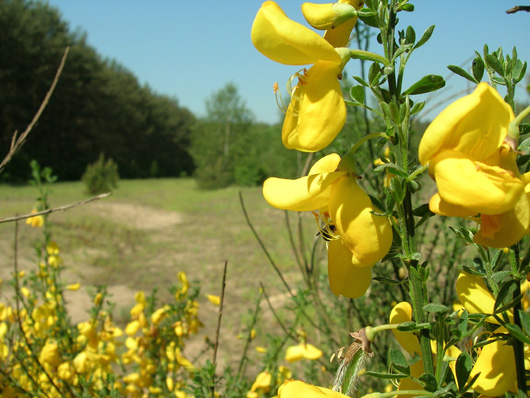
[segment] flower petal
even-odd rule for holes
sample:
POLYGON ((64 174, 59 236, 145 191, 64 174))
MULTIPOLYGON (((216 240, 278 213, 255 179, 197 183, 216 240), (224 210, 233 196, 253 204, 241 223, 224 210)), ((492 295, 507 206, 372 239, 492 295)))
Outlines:
POLYGON ((524 191, 524 183, 510 172, 500 167, 488 165, 474 161, 465 154, 451 150, 446 150, 438 154, 431 162, 431 166, 441 198, 449 204, 461 206, 478 213, 487 214, 498 214, 503 213, 513 208, 524 191))
POLYGON ((329 173, 314 174, 294 180, 271 177, 264 182, 263 191, 264 197, 269 204, 279 209, 297 211, 308 211, 320 209, 328 205, 331 188, 331 184, 339 178, 344 175, 344 172, 333 172, 329 173))
POLYGON ((335 182, 332 186, 330 195, 329 212, 341 239, 352 252, 355 258, 359 261, 359 265, 371 266, 384 257, 390 249, 393 239, 391 226, 386 217, 373 214, 374 209, 368 196, 353 177, 344 177, 335 182))
POLYGON ((419 150, 419 162, 424 165, 430 161, 442 150, 451 149, 465 153, 471 158, 477 161, 482 161, 494 154, 502 144, 507 134, 509 124, 515 117, 510 107, 502 98, 497 91, 486 83, 480 83, 473 93, 454 102, 438 115, 426 130, 420 143, 419 150))
POLYGON ((340 239, 329 241, 328 248, 328 276, 331 290, 337 296, 342 295, 349 298, 357 298, 363 296, 370 285, 371 281, 371 267, 357 267, 352 264, 352 252, 344 245, 340 239))
POLYGON ((332 398, 348 398, 343 394, 326 388, 315 386, 296 380, 286 380, 283 385, 279 387, 278 394, 278 398, 323 398, 327 397, 332 398))
MULTIPOLYGON (((495 299, 490 291, 481 277, 475 276, 463 272, 459 274, 456 284, 456 289, 459 301, 470 314, 493 314, 495 299)), ((489 322, 498 324, 498 321, 492 316, 485 319, 489 322)), ((511 311, 507 311, 509 318, 512 319, 512 315, 511 311)))
POLYGON ((512 347, 502 340, 498 340, 483 347, 473 367, 470 375, 470 379, 474 377, 479 371, 480 374, 472 387, 476 392, 492 397, 502 396, 514 387, 516 382, 516 373, 514 352, 512 347))
POLYGON ((308 175, 323 173, 331 172, 336 171, 341 159, 339 155, 335 153, 327 155, 317 161, 311 168, 308 173, 308 175))
MULTIPOLYGON (((355 26, 357 21, 357 16, 332 29, 326 30, 324 35, 324 39, 328 41, 333 47, 347 47, 352 31, 355 26)), ((339 3, 343 3, 348 4, 352 6, 357 10, 361 8, 364 3, 362 0, 339 0, 339 3)))
MULTIPOLYGON (((421 355, 421 348, 417 337, 412 333, 397 330, 393 328, 392 332, 399 343, 408 353, 421 355)), ((389 320, 390 324, 398 324, 412 321, 412 306, 407 302, 400 302, 392 309, 389 320)))
POLYGON ((438 193, 435 193, 431 198, 429 204, 429 208, 433 213, 444 216, 455 217, 472 217, 478 215, 478 212, 469 210, 462 206, 449 204, 442 199, 438 193))
POLYGON ((346 108, 338 77, 341 71, 341 66, 329 62, 319 61, 301 77, 288 108, 282 131, 282 141, 287 148, 308 152, 316 152, 326 147, 333 141, 344 125, 346 118, 346 108))
POLYGON ((320 4, 307 2, 302 4, 302 12, 306 20, 313 28, 321 30, 335 29, 339 26, 353 18, 357 19, 356 9, 350 4, 343 2, 320 4))
POLYGON ((262 5, 255 18, 251 32, 251 39, 256 48, 264 55, 277 62, 290 65, 297 65, 312 64, 320 60, 325 60, 340 66, 341 59, 334 47, 315 32, 304 26, 289 19, 280 7, 274 1, 266 1, 262 5))
POLYGON ((294 346, 287 347, 285 359, 290 363, 298 361, 304 359, 315 360, 320 358, 323 354, 321 350, 310 344, 306 343, 301 343, 294 346))
POLYGON ((502 248, 511 246, 520 241, 529 232, 530 218, 530 207, 528 194, 522 194, 519 201, 516 203, 514 208, 502 214, 490 216, 484 215, 481 217, 482 221, 480 230, 474 235, 474 242, 480 245, 497 248, 502 248), (494 228, 488 228, 492 223, 487 221, 493 221, 494 228))

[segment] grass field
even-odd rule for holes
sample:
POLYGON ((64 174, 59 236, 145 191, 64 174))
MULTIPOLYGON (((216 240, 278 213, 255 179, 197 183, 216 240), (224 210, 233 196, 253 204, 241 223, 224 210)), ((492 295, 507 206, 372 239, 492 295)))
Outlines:
MULTIPOLYGON (((103 284, 107 286, 116 305, 115 316, 117 321, 125 322, 136 291, 158 289, 162 297, 168 297, 167 288, 177 281, 177 273, 185 270, 189 279, 200 281, 202 295, 200 312, 205 327, 200 339, 190 348, 199 350, 205 334, 213 340, 218 310, 204 298, 204 294, 220 294, 224 262, 228 260, 228 268, 222 334, 221 352, 227 360, 232 360, 239 354, 238 349, 244 344, 234 339, 242 327, 241 321, 252 306, 261 281, 266 287, 267 293, 281 303, 286 292, 247 224, 239 200, 240 190, 250 218, 288 281, 295 282, 300 278, 294 260, 284 222, 284 213, 270 207, 263 199, 260 188, 240 188, 234 187, 213 191, 199 191, 192 179, 122 180, 118 189, 108 198, 63 212, 58 212, 49 216, 53 237, 60 247, 65 269, 63 275, 67 283, 82 282, 83 288, 70 296, 70 313, 74 321, 85 320, 90 303, 89 294, 95 285, 103 284)), ((35 202, 36 188, 29 186, 17 187, 2 185, 0 189, 0 217, 29 213, 35 202)), ((32 247, 41 232, 20 222, 18 265, 24 270, 37 266, 36 256, 32 247)), ((14 223, 0 224, 0 245, 3 255, 0 259, 0 276, 5 282, 13 270, 14 223)), ((54 183, 50 199, 51 208, 86 199, 81 182, 54 183)), ((313 221, 308 213, 307 225, 313 221)), ((310 226, 307 233, 314 234, 310 226)))

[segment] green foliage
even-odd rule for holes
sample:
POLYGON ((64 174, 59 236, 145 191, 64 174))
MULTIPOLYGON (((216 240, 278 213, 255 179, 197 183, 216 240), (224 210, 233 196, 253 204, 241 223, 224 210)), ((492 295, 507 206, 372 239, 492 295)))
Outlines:
POLYGON ((175 99, 153 93, 149 87, 141 85, 133 74, 115 61, 104 59, 86 42, 86 36, 78 32, 72 33, 58 11, 45 3, 26 0, 0 0, 0 24, 2 28, 0 39, 0 146, 9 149, 13 132, 24 130, 33 117, 51 84, 65 48, 71 46, 65 67, 50 102, 24 147, 7 168, 2 177, 8 181, 26 181, 30 175, 27 165, 31 159, 37 158, 54 169, 61 180, 79 180, 89 162, 101 153, 108 154, 119 166, 123 178, 146 178, 151 176, 153 160, 157 162, 157 177, 190 175, 194 167, 188 149, 194 116, 175 99))
POLYGON ((206 101, 207 117, 197 122, 193 130, 191 146, 190 150, 196 166, 194 176, 199 187, 205 189, 213 189, 225 187, 234 183, 241 186, 251 186, 261 184, 267 176, 272 175, 293 177, 296 175, 297 159, 295 153, 284 148, 278 140, 280 133, 277 127, 253 122, 253 116, 246 107, 238 92, 237 87, 232 83, 228 83, 225 87, 216 92, 206 101))
POLYGON ((119 176, 118 167, 114 161, 110 158, 106 160, 102 153, 97 161, 88 165, 85 172, 82 177, 82 180, 85 185, 87 193, 94 195, 102 193, 109 192, 118 187, 119 176))

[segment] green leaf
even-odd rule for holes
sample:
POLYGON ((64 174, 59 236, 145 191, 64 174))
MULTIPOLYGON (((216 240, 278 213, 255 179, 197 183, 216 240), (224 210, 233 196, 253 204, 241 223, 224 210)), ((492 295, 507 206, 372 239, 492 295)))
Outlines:
POLYGON ((414 6, 414 5, 410 3, 407 3, 402 6, 401 5, 401 10, 407 12, 413 12, 415 7, 414 6))
POLYGON ((390 183, 391 193, 396 203, 402 203, 404 199, 406 193, 403 189, 401 182, 398 178, 392 178, 390 183))
POLYGON ((490 79, 497 84, 505 86, 506 84, 506 82, 503 77, 495 76, 490 79))
POLYGON ((434 31, 435 25, 430 25, 425 31, 420 39, 415 45, 413 48, 416 49, 420 47, 428 41, 432 35, 433 31, 434 31))
POLYGON ((510 334, 511 335, 517 339, 525 344, 530 344, 530 338, 522 331, 518 325, 508 323, 504 325, 510 334))
POLYGON ((504 70, 498 58, 492 54, 487 54, 485 57, 485 61, 487 66, 491 68, 498 74, 503 77, 504 77, 504 70))
POLYGON ((378 85, 379 84, 375 84, 380 74, 380 67, 377 63, 373 63, 369 68, 368 79, 371 88, 372 87, 377 87, 378 85))
POLYGON ((358 17, 367 25, 373 27, 377 28, 379 27, 378 23, 378 19, 376 13, 373 11, 367 8, 363 8, 357 12, 358 17))
POLYGON ((468 325, 468 319, 469 319, 467 310, 464 309, 461 313, 460 316, 460 320, 458 326, 458 330, 464 335, 466 334, 468 325))
POLYGON ((520 316, 521 324, 526 335, 530 335, 530 315, 524 311, 522 310, 518 310, 520 316))
POLYGON ((484 73, 485 66, 484 62, 480 56, 478 56, 473 60, 472 65, 472 69, 473 75, 476 81, 479 82, 481 81, 484 73))
POLYGON ((462 390, 462 391, 466 391, 472 388, 473 385, 480 375, 481 372, 479 372, 475 374, 471 380, 469 380, 462 390))
POLYGON ((412 115, 413 115, 419 112, 424 108, 425 104, 424 100, 423 102, 419 102, 415 104, 414 105, 411 110, 410 113, 412 115))
POLYGON ((369 199, 370 198, 372 203, 375 208, 380 210, 381 211, 385 211, 386 208, 384 207, 382 202, 377 198, 371 195, 369 195, 369 199))
POLYGON ((408 321, 398 325, 397 330, 402 331, 406 331, 408 332, 421 330, 426 329, 431 329, 432 327, 430 323, 417 323, 412 321, 408 321))
POLYGON ((462 392, 464 387, 466 384, 470 374, 473 366, 473 362, 471 356, 465 352, 462 352, 458 357, 456 363, 456 373, 457 383, 460 391, 462 392))
POLYGON ((365 374, 363 375, 371 376, 376 378, 385 379, 400 379, 407 378, 408 376, 404 374, 399 374, 387 373, 371 371, 367 371, 363 373, 365 374))
POLYGON ((363 86, 359 85, 357 85, 350 88, 350 95, 353 100, 361 104, 364 104, 365 94, 363 86))
POLYGON ((522 61, 518 60, 517 61, 512 72, 512 78, 515 84, 516 83, 517 83, 523 79, 526 73, 527 67, 527 62, 522 63, 522 61))
POLYGON ((362 77, 357 76, 353 76, 354 79, 363 86, 365 87, 369 87, 368 83, 361 78, 362 77))
POLYGON ((455 65, 449 65, 446 67, 454 73, 474 83, 477 83, 478 85, 478 81, 472 76, 470 74, 460 67, 455 65))
POLYGON ((408 26, 406 30, 406 35, 405 35, 407 43, 412 44, 415 42, 416 36, 415 32, 412 26, 408 26))
POLYGON ((456 396, 456 391, 453 391, 456 387, 454 382, 450 382, 443 388, 439 389, 435 392, 433 396, 434 398, 443 397, 443 398, 452 397, 456 396))
POLYGON ((372 279, 387 285, 399 285, 403 283, 402 281, 399 281, 383 277, 374 277, 372 279))
POLYGON ((392 174, 397 175, 401 177, 406 178, 408 175, 400 166, 393 163, 385 163, 385 164, 378 166, 374 169, 374 172, 381 172, 385 170, 392 174))
POLYGON ((435 214, 430 211, 429 205, 430 204, 426 203, 422 205, 421 205, 413 210, 413 215, 416 216, 420 217, 424 216, 428 214, 435 214))
POLYGON ((445 82, 442 76, 436 75, 427 75, 422 78, 407 89, 404 94, 412 95, 416 95, 435 91, 445 86, 445 82))
POLYGON ((446 306, 441 304, 430 303, 425 305, 424 304, 423 310, 430 313, 443 313, 448 311, 450 309, 446 306))
POLYGON ((530 133, 530 124, 524 123, 519 125, 519 130, 521 135, 528 134, 530 133))
POLYGON ((386 195, 386 207, 388 214, 391 214, 395 206, 396 202, 393 196, 394 195, 386 195))
POLYGON ((494 311, 494 314, 502 314, 502 313, 515 307, 520 301, 523 296, 522 294, 521 294, 509 301, 509 302, 498 308, 494 311))
POLYGON ((511 271, 500 271, 498 272, 497 272, 492 275, 492 279, 497 283, 499 283, 509 275, 511 274, 511 271))
POLYGON ((427 373, 423 373, 418 379, 424 386, 425 390, 432 392, 436 391, 437 387, 437 382, 436 378, 433 374, 427 373))
POLYGON ((499 292, 495 301, 494 310, 495 312, 498 308, 503 302, 509 292, 511 288, 515 286, 515 281, 513 280, 508 280, 500 285, 499 290, 499 292))
POLYGON ((520 143, 517 149, 521 152, 527 152, 530 148, 530 138, 526 138, 520 143))
POLYGON ((391 348, 389 352, 390 359, 395 368, 401 373, 403 373, 407 375, 410 375, 410 369, 405 357, 401 351, 391 348))

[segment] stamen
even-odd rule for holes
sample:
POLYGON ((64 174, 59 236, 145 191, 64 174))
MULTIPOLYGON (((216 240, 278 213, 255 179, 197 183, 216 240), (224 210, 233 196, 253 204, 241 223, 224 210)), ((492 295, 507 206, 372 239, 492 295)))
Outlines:
POLYGON ((336 232, 336 228, 333 222, 330 218, 328 213, 319 213, 313 212, 319 231, 317 232, 316 236, 320 235, 326 242, 339 239, 340 237, 336 232))
MULTIPOLYGON (((301 96, 297 95, 296 91, 299 86, 307 83, 307 78, 306 74, 307 70, 304 68, 292 75, 288 80, 286 86, 292 101, 301 101, 301 96), (298 77, 298 82, 293 87, 293 80, 298 77)), ((285 114, 289 113, 296 117, 298 116, 297 112, 289 111, 289 106, 285 104, 279 88, 277 81, 273 86, 274 91, 278 108, 285 114)))

